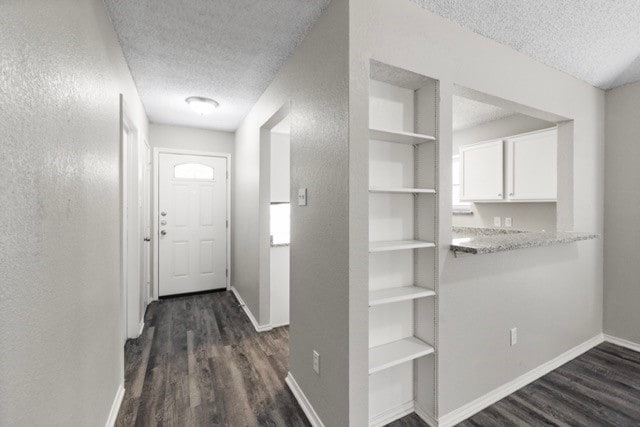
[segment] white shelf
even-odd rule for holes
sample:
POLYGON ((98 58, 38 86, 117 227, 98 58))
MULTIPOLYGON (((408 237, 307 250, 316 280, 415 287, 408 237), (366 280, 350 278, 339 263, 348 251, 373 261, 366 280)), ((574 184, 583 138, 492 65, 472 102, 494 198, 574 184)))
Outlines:
POLYGON ((411 194, 420 194, 424 193, 429 194, 435 194, 437 190, 429 188, 390 188, 374 187, 370 187, 369 190, 370 193, 388 193, 411 194))
POLYGON ((375 129, 369 128, 369 139, 412 145, 435 141, 435 137, 427 135, 413 133, 409 132, 375 129))
POLYGON ((369 243, 369 252, 382 252, 389 251, 404 250, 426 248, 435 247, 435 243, 431 242, 416 240, 402 240, 398 241, 375 241, 369 243))
POLYGON ((369 349, 369 374, 374 373, 429 354, 434 353, 434 348, 428 344, 415 337, 410 337, 375 347, 369 349))
POLYGON ((370 291, 369 294, 369 306, 373 306, 397 302, 411 300, 421 298, 434 296, 436 294, 433 290, 416 286, 404 286, 399 287, 370 291))

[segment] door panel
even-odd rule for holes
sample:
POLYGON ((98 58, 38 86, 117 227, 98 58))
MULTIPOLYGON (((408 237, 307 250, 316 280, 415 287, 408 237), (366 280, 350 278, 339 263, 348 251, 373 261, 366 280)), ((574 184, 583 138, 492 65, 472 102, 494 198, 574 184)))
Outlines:
POLYGON ((227 217, 227 168, 226 159, 218 157, 169 154, 160 154, 159 159, 159 278, 160 296, 226 288, 227 234, 226 229, 227 217))
POLYGON ((508 195, 510 200, 525 200, 529 201, 544 200, 554 201, 557 197, 557 129, 553 129, 512 138, 507 140, 508 195))
POLYGON ((503 200, 503 144, 502 140, 469 145, 460 148, 460 163, 461 175, 460 179, 461 187, 461 195, 460 200, 466 201, 503 200))

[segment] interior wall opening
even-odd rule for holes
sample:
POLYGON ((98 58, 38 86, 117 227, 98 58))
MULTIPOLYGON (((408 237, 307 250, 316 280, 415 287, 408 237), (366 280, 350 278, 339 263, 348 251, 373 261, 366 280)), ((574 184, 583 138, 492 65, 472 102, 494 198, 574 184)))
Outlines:
POLYGON ((452 102, 452 222, 454 233, 461 232, 466 228, 499 230, 503 232, 530 231, 569 231, 572 224, 572 190, 569 184, 573 182, 573 161, 571 156, 573 144, 572 121, 554 114, 540 111, 459 86, 455 86, 452 102))

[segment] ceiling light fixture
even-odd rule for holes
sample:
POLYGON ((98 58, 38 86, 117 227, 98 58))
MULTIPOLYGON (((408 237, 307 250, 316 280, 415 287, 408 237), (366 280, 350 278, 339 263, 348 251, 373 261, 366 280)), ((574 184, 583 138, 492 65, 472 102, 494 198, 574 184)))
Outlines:
POLYGON ((193 110, 201 115, 209 114, 214 113, 215 109, 219 107, 219 103, 212 99, 203 97, 193 96, 185 99, 185 101, 189 106, 193 110))

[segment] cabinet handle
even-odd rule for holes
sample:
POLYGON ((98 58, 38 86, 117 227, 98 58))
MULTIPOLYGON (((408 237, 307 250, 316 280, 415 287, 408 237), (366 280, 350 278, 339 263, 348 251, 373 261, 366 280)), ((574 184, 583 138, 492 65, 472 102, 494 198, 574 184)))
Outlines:
POLYGON ((513 193, 509 193, 509 196, 513 196, 514 194, 513 193))
POLYGON ((501 197, 504 195, 501 193, 499 193, 498 196, 501 197))

